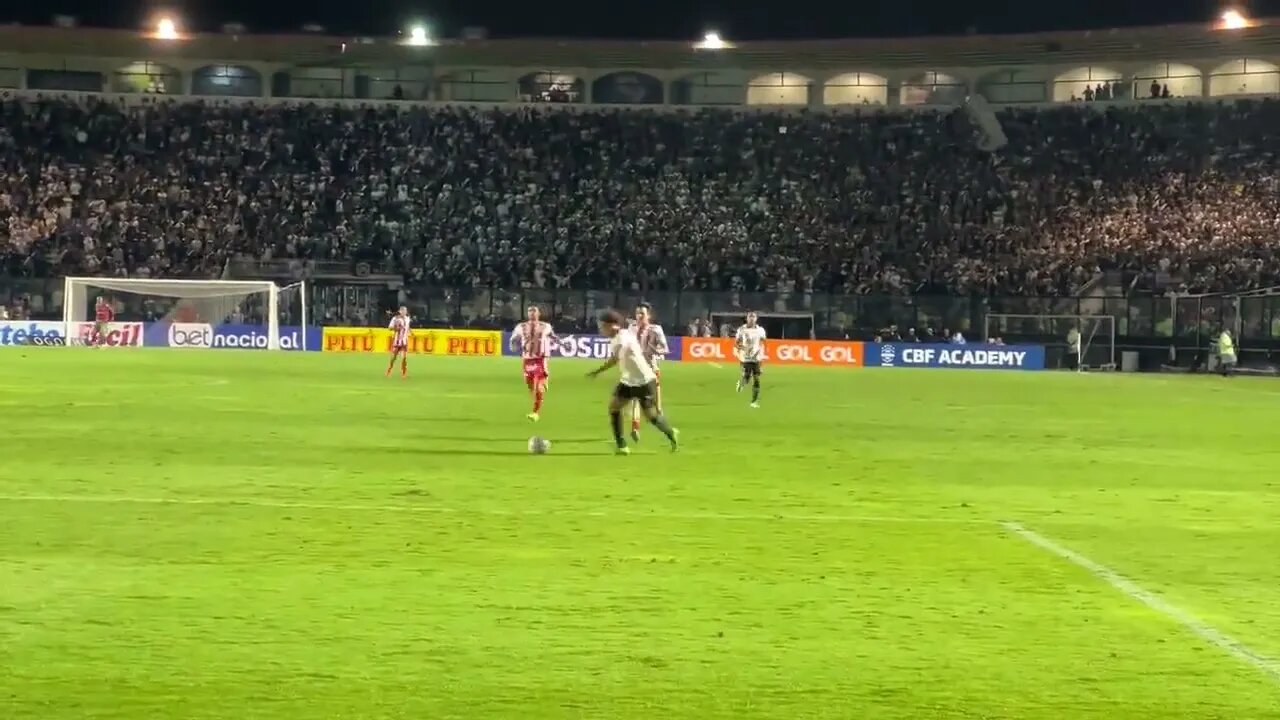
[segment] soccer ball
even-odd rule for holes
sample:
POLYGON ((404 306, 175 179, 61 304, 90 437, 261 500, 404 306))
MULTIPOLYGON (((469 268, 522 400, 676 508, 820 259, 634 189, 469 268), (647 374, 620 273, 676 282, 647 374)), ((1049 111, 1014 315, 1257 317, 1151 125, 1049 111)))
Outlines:
POLYGON ((546 454, 550 449, 551 445, 550 441, 540 437, 534 436, 529 439, 528 444, 528 451, 533 454, 546 454))

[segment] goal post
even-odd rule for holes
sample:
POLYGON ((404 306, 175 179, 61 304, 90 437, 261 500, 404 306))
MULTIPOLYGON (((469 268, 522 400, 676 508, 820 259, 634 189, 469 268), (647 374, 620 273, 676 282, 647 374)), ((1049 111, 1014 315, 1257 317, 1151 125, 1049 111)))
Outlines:
POLYGON ((1110 315, 1025 314, 988 313, 985 318, 983 338, 988 341, 1000 340, 1012 344, 1024 342, 1044 345, 1048 348, 1061 348, 1065 358, 1069 352, 1074 354, 1074 365, 1078 371, 1092 368, 1116 370, 1116 318, 1110 315), (1070 335, 1074 329, 1080 336, 1072 349, 1070 335))
MULTIPOLYGON (((208 325, 211 331, 223 325, 262 327, 266 332, 266 349, 281 350, 281 325, 296 325, 304 329, 299 335, 300 349, 305 350, 308 321, 306 282, 299 282, 282 288, 270 281, 248 281, 68 277, 64 280, 63 303, 64 332, 67 338, 82 338, 91 331, 97 297, 104 297, 117 312, 117 320, 123 322, 159 322, 172 326, 176 324, 208 325)), ((211 347, 211 337, 209 342, 192 347, 211 347)))

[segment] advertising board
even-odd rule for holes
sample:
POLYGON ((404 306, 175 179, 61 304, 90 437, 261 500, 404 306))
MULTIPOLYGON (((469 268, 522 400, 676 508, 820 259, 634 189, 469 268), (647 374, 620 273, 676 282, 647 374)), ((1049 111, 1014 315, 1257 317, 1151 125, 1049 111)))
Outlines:
MULTIPOLYGON (((497 331, 452 330, 447 329, 415 329, 410 331, 408 351, 412 354, 475 357, 493 357, 502 355, 502 333, 497 331)), ((322 347, 325 352, 360 353, 391 352, 392 332, 385 328, 324 327, 322 337, 322 347)))
MULTIPOLYGON (((844 341, 794 340, 766 340, 764 361, 774 365, 787 365, 821 367, 861 367, 864 363, 864 343, 844 341)), ((683 338, 681 345, 681 359, 686 362, 723 363, 737 362, 734 352, 734 340, 730 338, 683 338)))
MULTIPOLYGON (((561 335, 559 343, 552 343, 549 357, 606 360, 609 356, 609 338, 594 334, 561 335)), ((676 337, 667 337, 669 353, 665 359, 669 361, 680 361, 684 338, 676 337)), ((502 354, 509 356, 519 356, 520 352, 511 348, 511 333, 504 332, 502 338, 502 354)))
POLYGON ((1023 345, 968 345, 896 343, 871 344, 874 366, 890 367, 1026 370, 1043 370, 1045 366, 1045 350, 1043 346, 1023 345))

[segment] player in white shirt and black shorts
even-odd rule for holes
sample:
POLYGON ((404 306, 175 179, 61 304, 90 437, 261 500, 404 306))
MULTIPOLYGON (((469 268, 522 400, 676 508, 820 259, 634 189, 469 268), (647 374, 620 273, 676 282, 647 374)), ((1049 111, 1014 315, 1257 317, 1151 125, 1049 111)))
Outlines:
POLYGON ((657 374, 645 357, 643 349, 634 331, 626 327, 626 318, 614 309, 601 313, 598 324, 600 334, 610 339, 610 359, 598 368, 589 373, 587 377, 595 377, 615 366, 620 369, 620 379, 613 391, 608 405, 612 430, 618 454, 629 454, 630 450, 623 434, 622 410, 631 402, 636 402, 641 408, 649 422, 665 435, 669 441, 673 452, 679 448, 678 432, 657 409, 657 374))
POLYGON ((735 339, 735 351, 741 363, 742 374, 737 386, 738 393, 750 383, 752 389, 751 407, 758 408, 761 386, 762 364, 765 359, 765 348, 766 334, 764 328, 758 325, 758 318, 755 312, 749 312, 746 317, 746 324, 738 328, 735 339))

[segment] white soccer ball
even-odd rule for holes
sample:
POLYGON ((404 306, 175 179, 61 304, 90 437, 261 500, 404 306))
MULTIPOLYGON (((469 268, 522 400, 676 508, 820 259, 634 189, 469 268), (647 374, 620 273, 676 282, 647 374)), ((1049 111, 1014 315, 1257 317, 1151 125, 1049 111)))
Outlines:
POLYGON ((533 454, 545 454, 551 449, 551 442, 541 437, 533 436, 528 441, 528 451, 533 454))

